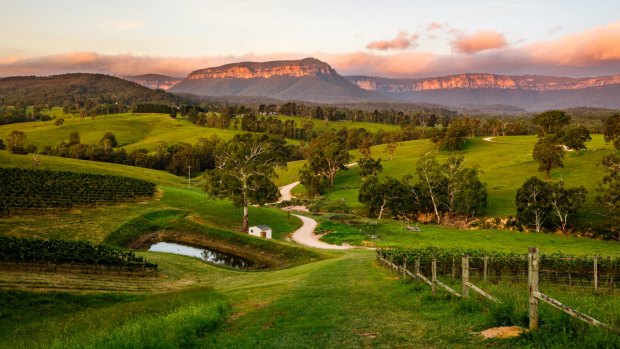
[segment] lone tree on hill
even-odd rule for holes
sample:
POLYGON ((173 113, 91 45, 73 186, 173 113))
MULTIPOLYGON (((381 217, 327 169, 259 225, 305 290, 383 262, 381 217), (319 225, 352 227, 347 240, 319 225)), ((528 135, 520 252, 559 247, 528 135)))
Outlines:
POLYGON ((6 149, 12 154, 27 154, 27 151, 25 147, 27 137, 25 133, 21 131, 15 131, 17 130, 11 132, 8 136, 6 140, 6 149))
POLYGON ((390 154, 390 160, 393 160, 394 156, 394 154, 398 146, 397 138, 392 135, 388 137, 387 142, 385 147, 385 151, 390 154))
POLYGON ((217 147, 216 168, 206 174, 205 191, 213 197, 230 199, 236 207, 243 207, 243 222, 241 231, 247 232, 249 227, 248 220, 249 216, 248 209, 250 205, 262 205, 276 200, 279 196, 278 189, 271 179, 276 176, 275 171, 275 166, 286 166, 286 155, 285 142, 282 138, 264 134, 254 134, 246 133, 236 135, 229 141, 220 143, 217 147))
POLYGON ((533 158, 540 163, 539 170, 541 172, 545 172, 547 178, 550 178, 551 169, 563 167, 563 163, 564 151, 557 143, 554 137, 544 137, 539 139, 534 148, 533 154, 533 158))

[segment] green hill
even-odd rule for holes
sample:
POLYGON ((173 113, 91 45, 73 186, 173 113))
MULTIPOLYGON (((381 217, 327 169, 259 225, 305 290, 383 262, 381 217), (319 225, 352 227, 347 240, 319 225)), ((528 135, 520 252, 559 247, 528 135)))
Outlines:
POLYGON ((87 117, 83 119, 77 116, 65 115, 55 107, 52 114, 59 118, 65 118, 63 126, 55 126, 54 121, 22 123, 0 126, 0 139, 4 139, 15 129, 27 134, 28 143, 41 147, 48 145, 56 145, 62 141, 67 141, 71 132, 79 132, 82 143, 90 144, 99 142, 105 133, 109 131, 114 133, 120 145, 128 151, 141 148, 145 148, 149 150, 154 150, 159 142, 177 143, 182 141, 194 144, 200 138, 215 135, 225 139, 231 138, 237 132, 232 130, 225 130, 200 127, 183 120, 170 118, 167 114, 134 114, 130 113, 114 114, 92 118, 87 117))
POLYGON ((170 102, 179 100, 179 98, 166 92, 149 89, 137 83, 107 75, 101 74, 73 73, 71 74, 55 75, 46 77, 28 76, 21 76, 9 77, 0 79, 0 101, 8 105, 20 104, 25 105, 44 104, 52 106, 62 106, 65 102, 70 103, 80 102, 89 99, 102 103, 115 104, 113 103, 127 104, 149 102, 170 102))
MULTIPOLYGON (((532 158, 533 147, 536 142, 536 136, 495 137, 496 143, 487 142, 480 138, 470 139, 461 154, 465 156, 465 166, 477 166, 481 171, 480 179, 487 184, 488 198, 487 217, 516 215, 515 200, 516 192, 526 179, 536 175, 542 178, 545 176, 537 171, 538 165, 532 158)), ((592 141, 587 144, 588 150, 577 152, 566 152, 564 162, 564 168, 552 170, 552 180, 564 180, 567 186, 584 185, 588 191, 588 196, 580 215, 581 220, 601 218, 595 203, 596 189, 605 172, 601 165, 602 158, 612 151, 611 145, 606 145, 602 135, 593 135, 592 141)), ((382 157, 384 170, 380 176, 391 176, 399 179, 408 174, 415 176, 416 163, 420 157, 427 153, 436 154, 436 146, 428 140, 415 140, 400 143, 393 160, 389 160, 389 155, 384 152, 385 146, 380 145, 372 148, 372 156, 376 158, 382 157)), ((325 196, 330 199, 335 200, 343 199, 352 207, 362 209, 362 205, 357 200, 358 189, 361 183, 359 168, 354 167, 337 175, 334 191, 325 196)), ((447 152, 439 151, 438 156, 440 160, 448 156, 447 152)), ((283 173, 282 177, 291 179, 290 173, 283 173)), ((354 159, 360 158, 360 154, 354 152, 354 159)), ((293 166, 290 171, 297 170, 301 166, 293 166)))

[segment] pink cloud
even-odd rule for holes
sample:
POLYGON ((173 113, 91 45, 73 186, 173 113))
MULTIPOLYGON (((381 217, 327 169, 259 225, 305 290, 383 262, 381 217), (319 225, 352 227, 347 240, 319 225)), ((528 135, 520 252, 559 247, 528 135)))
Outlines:
POLYGON ((193 70, 241 61, 265 61, 287 59, 296 59, 313 56, 331 64, 339 73, 347 75, 373 75, 391 77, 419 77, 455 74, 469 72, 482 72, 500 74, 542 74, 566 76, 591 76, 620 74, 620 21, 578 33, 566 35, 555 40, 519 46, 515 44, 494 49, 476 50, 474 45, 467 46, 469 54, 441 54, 407 51, 388 54, 378 54, 366 51, 346 53, 300 53, 280 52, 271 54, 257 55, 250 53, 238 56, 160 57, 125 54, 109 55, 92 52, 77 52, 37 57, 27 57, 11 56, 0 57, 0 76, 25 75, 46 75, 73 72, 89 72, 122 75, 131 75, 147 73, 157 73, 175 76, 184 76, 193 70))
POLYGON ((382 40, 370 42, 367 46, 368 49, 375 50, 385 51, 390 50, 403 50, 415 47, 418 36, 419 35, 415 34, 410 35, 406 32, 402 31, 397 34, 397 36, 390 40, 382 40))
POLYGON ((529 45, 526 49, 531 52, 531 56, 538 61, 561 65, 586 66, 598 63, 620 60, 620 20, 608 25, 591 29, 583 32, 567 35, 557 40, 529 45))
POLYGON ((430 31, 441 30, 447 27, 446 25, 441 23, 436 22, 432 22, 426 27, 427 31, 430 31))
POLYGON ((460 53, 471 54, 487 50, 494 49, 503 48, 507 46, 507 43, 503 34, 493 31, 488 30, 486 31, 481 31, 471 34, 459 34, 451 44, 453 48, 453 50, 460 53))

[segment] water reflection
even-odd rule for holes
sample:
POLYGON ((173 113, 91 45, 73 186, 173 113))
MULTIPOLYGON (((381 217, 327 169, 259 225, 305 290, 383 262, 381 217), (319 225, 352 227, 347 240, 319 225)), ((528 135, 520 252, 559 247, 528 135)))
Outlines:
POLYGON ((253 267, 255 264, 253 261, 231 254, 200 247, 194 247, 176 243, 164 242, 159 242, 152 245, 151 246, 148 251, 172 253, 200 258, 211 263, 222 265, 226 265, 235 268, 240 269, 253 267))

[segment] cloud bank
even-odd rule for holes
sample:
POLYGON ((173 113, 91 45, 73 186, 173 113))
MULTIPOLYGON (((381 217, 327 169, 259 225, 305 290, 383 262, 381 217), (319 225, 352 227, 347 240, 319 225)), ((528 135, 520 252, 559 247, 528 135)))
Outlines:
POLYGON ((366 47, 372 50, 386 51, 391 50, 403 50, 413 48, 415 48, 416 42, 418 35, 414 33, 415 34, 410 35, 406 32, 402 31, 397 34, 397 36, 390 40, 382 40, 370 42, 366 47))
MULTIPOLYGON (((296 53, 284 52, 265 55, 246 54, 238 56, 160 57, 125 54, 108 55, 95 52, 75 52, 37 57, 0 57, 0 76, 25 75, 46 75, 70 72, 87 72, 126 75, 157 73, 174 76, 185 76, 193 70, 240 61, 264 61, 282 59, 296 59, 313 56, 329 63, 343 75, 373 75, 391 77, 417 77, 455 74, 469 72, 483 72, 501 74, 540 74, 570 76, 588 76, 620 74, 620 21, 605 26, 597 27, 578 33, 569 34, 555 40, 524 45, 517 47, 507 45, 503 35, 496 33, 475 33, 468 35, 458 34, 453 42, 454 52, 450 54, 406 51, 381 54, 367 51, 344 53, 296 53)), ((412 36, 405 33, 383 43, 377 42, 372 46, 381 51, 400 48, 416 42, 412 36), (403 43, 397 41, 402 38, 403 43)))
POLYGON ((503 34, 493 31, 488 30, 486 31, 479 31, 475 33, 467 35, 465 34, 458 35, 452 43, 453 50, 460 53, 471 54, 487 50, 502 48, 508 46, 507 42, 503 34))

